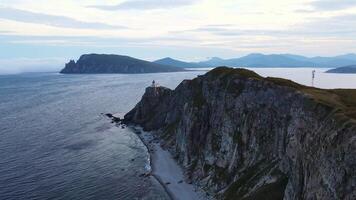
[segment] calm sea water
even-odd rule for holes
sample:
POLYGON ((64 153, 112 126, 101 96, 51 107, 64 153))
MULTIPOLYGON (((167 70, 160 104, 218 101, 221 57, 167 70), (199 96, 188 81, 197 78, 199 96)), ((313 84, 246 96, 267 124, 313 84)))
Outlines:
POLYGON ((46 74, 29 74, 0 76, 0 200, 23 199, 102 199, 168 199, 163 189, 153 178, 142 178, 138 176, 147 171, 147 151, 136 135, 129 130, 116 127, 100 114, 109 112, 123 115, 131 109, 140 99, 145 89, 153 79, 164 85, 174 88, 182 79, 195 77, 199 72, 190 72, 186 73, 130 75, 74 75, 46 74))
MULTIPOLYGON (((0 199, 102 199, 168 199, 163 189, 153 178, 143 178, 138 176, 147 171, 147 151, 136 135, 128 129, 122 129, 111 124, 101 113, 117 113, 122 116, 132 108, 140 99, 146 86, 150 84, 152 80, 156 80, 159 84, 172 88, 176 87, 183 79, 192 79, 205 71, 192 71, 194 72, 129 75, 62 75, 55 73, 43 73, 0 76, 0 199)), ((356 88, 356 75, 324 74, 318 69, 315 86, 327 88, 341 87, 348 88, 356 88)), ((310 85, 311 79, 311 69, 254 69, 265 76, 277 76, 289 78, 301 83, 310 85)))

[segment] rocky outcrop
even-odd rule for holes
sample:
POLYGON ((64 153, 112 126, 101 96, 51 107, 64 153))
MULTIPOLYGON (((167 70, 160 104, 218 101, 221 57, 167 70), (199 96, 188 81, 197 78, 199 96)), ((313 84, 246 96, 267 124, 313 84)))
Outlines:
POLYGON ((73 60, 66 64, 64 69, 61 70, 61 73, 68 74, 84 74, 107 73, 148 73, 167 72, 171 72, 184 71, 184 69, 176 67, 168 66, 142 60, 126 56, 117 55, 99 54, 86 54, 81 56, 77 62, 73 60))
POLYGON ((196 184, 204 188, 219 199, 284 199, 288 200, 311 199, 356 199, 355 167, 356 163, 356 90, 325 90, 303 86, 287 80, 275 78, 263 78, 249 70, 220 67, 192 80, 185 80, 174 90, 162 87, 148 87, 139 104, 124 117, 124 122, 139 124, 146 130, 156 134, 184 168, 189 178, 196 184))

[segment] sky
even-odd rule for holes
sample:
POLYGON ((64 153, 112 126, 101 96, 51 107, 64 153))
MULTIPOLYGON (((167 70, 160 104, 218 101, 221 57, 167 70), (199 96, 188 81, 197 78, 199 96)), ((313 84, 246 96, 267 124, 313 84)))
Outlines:
POLYGON ((90 53, 106 53, 126 55, 142 59, 153 60, 165 57, 171 57, 187 61, 205 60, 211 57, 233 58, 253 53, 289 53, 310 56, 331 56, 349 53, 356 53, 356 0, 104 0, 0 0, 0 73, 12 73, 28 71, 51 71, 61 69, 69 59, 77 59, 81 54, 90 53))

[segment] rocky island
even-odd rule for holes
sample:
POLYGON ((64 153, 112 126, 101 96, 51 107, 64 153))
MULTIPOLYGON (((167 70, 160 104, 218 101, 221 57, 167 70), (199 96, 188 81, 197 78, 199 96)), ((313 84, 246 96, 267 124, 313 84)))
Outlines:
POLYGON ((356 65, 351 65, 349 66, 341 67, 333 69, 326 71, 326 73, 348 73, 355 74, 356 72, 356 65))
POLYGON ((138 73, 148 73, 169 72, 173 72, 184 71, 184 69, 178 67, 168 66, 152 62, 142 60, 126 56, 107 54, 86 54, 81 56, 77 62, 73 60, 66 64, 64 69, 62 69, 60 73, 67 74, 89 74, 112 73, 123 73, 127 74, 138 73))
POLYGON ((174 90, 163 87, 148 87, 140 102, 124 118, 124 123, 139 125, 159 138, 163 148, 168 149, 184 170, 187 178, 193 183, 204 189, 218 199, 242 199, 246 200, 279 199, 293 200, 306 199, 356 199, 356 193, 356 90, 346 89, 326 90, 304 86, 285 79, 273 78, 264 78, 249 70, 220 67, 192 80, 185 80, 174 90))

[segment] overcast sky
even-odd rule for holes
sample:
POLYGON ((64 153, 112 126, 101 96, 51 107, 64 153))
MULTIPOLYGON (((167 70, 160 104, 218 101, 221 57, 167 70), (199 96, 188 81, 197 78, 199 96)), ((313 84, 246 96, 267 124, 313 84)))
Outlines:
POLYGON ((0 0, 0 71, 11 71, 10 66, 19 66, 34 65, 38 62, 36 70, 43 70, 47 65, 49 70, 62 66, 67 59, 77 59, 81 54, 94 52, 99 53, 106 53, 123 54, 144 59, 152 60, 168 56, 189 61, 202 60, 215 56, 226 58, 238 57, 250 53, 291 53, 312 56, 320 55, 325 56, 356 52, 356 0, 107 0, 103 1, 92 0, 0 0))

